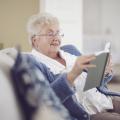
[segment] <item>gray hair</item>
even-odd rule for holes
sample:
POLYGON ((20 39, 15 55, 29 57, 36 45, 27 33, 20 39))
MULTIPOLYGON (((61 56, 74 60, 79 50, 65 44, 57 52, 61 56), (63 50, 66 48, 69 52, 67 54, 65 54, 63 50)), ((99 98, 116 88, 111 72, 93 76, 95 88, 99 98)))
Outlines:
POLYGON ((29 41, 29 42, 32 46, 32 37, 37 34, 38 34, 39 31, 39 34, 41 30, 45 27, 47 27, 51 25, 58 24, 59 24, 59 23, 58 19, 54 16, 48 13, 41 13, 43 14, 38 14, 31 16, 29 20, 28 19, 27 29, 28 35, 29 33, 29 39, 28 37, 29 41))

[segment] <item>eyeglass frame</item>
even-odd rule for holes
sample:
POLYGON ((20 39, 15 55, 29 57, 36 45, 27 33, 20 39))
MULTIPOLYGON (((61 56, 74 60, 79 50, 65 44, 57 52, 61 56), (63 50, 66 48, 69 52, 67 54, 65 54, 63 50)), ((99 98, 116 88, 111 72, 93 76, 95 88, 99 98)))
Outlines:
POLYGON ((64 33, 61 33, 61 31, 57 31, 56 33, 51 32, 51 33, 47 33, 47 34, 36 34, 34 36, 43 36, 43 37, 46 36, 46 37, 55 37, 56 36, 64 37, 64 33), (61 33, 61 34, 60 33, 61 33))

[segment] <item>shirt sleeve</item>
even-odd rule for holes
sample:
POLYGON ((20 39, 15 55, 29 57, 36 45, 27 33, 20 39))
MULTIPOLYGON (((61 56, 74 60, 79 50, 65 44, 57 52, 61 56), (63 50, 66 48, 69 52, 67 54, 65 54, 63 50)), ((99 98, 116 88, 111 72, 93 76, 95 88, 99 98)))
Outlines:
POLYGON ((70 84, 68 80, 67 79, 67 74, 65 73, 63 74, 61 74, 56 80, 51 83, 51 86, 57 95, 61 100, 63 102, 74 94, 75 92, 73 88, 70 84))
POLYGON ((75 92, 73 89, 73 88, 70 84, 67 79, 67 74, 65 73, 61 75, 56 79, 56 80, 51 83, 51 86, 56 94, 61 100, 63 104, 68 110, 73 117, 78 118, 75 120, 89 120, 90 118, 90 117, 86 111, 85 111, 83 106, 79 103, 78 102, 74 94, 75 92))

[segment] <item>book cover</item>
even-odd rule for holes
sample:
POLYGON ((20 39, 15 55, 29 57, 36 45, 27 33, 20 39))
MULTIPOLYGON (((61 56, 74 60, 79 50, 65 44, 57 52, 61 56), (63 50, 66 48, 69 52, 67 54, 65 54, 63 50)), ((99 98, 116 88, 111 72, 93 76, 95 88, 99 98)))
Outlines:
POLYGON ((88 73, 84 89, 84 91, 88 90, 92 88, 100 86, 102 81, 104 77, 105 70, 109 56, 110 52, 110 43, 107 43, 105 47, 105 49, 106 50, 95 53, 96 59, 91 62, 91 63, 96 65, 96 67, 94 68, 90 68, 88 69, 88 73))

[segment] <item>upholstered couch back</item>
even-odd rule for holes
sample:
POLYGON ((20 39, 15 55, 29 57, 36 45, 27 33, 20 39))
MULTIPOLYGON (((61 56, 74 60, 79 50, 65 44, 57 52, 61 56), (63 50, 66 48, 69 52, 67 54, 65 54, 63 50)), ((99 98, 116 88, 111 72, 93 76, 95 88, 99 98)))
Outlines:
POLYGON ((16 98, 13 86, 12 86, 10 74, 10 70, 14 63, 14 58, 15 60, 16 53, 15 49, 11 48, 3 50, 0 51, 0 119, 3 120, 23 120, 23 119, 22 115, 21 110, 17 101, 16 98), (13 52, 10 52, 11 51, 13 52), (13 54, 10 54, 11 53, 13 54))

